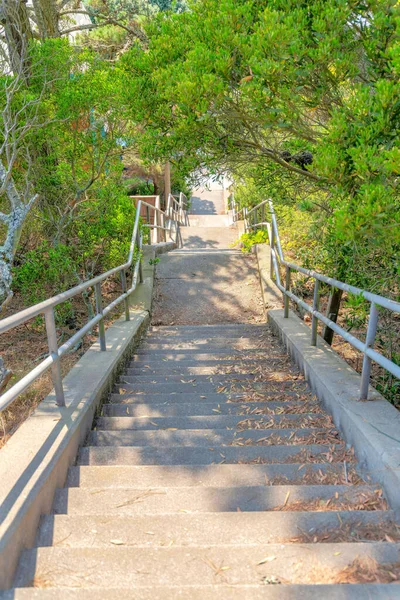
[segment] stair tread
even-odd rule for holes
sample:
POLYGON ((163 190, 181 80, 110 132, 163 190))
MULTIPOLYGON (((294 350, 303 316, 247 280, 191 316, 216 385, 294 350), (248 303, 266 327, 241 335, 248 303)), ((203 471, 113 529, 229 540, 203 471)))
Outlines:
MULTIPOLYGON (((211 446, 217 447, 232 446, 286 444, 295 445, 304 444, 306 440, 312 439, 318 444, 326 438, 327 430, 323 428, 302 428, 300 429, 275 429, 259 430, 255 429, 242 432, 230 431, 222 429, 189 429, 172 431, 160 430, 97 430, 90 433, 86 443, 91 446, 139 446, 154 445, 166 447, 179 445, 190 446, 211 446)), ((329 442, 331 446, 342 444, 335 429, 331 429, 329 433, 329 442)))
MULTIPOLYGON (((335 460, 335 455, 331 451, 331 445, 322 445, 274 446, 251 446, 235 447, 235 446, 219 448, 170 446, 167 453, 163 447, 152 446, 124 447, 91 446, 81 448, 77 464, 99 465, 103 464, 118 465, 132 464, 143 465, 202 465, 220 463, 247 463, 253 461, 257 464, 263 462, 269 464, 287 462, 302 462, 306 464, 311 461, 320 462, 335 460)), ((340 454, 336 459, 342 463, 342 458, 340 454)))
POLYGON ((198 400, 192 402, 180 403, 168 401, 160 402, 134 402, 130 403, 122 402, 118 403, 117 401, 105 404, 102 407, 103 416, 111 417, 124 416, 142 417, 147 415, 152 417, 195 416, 210 416, 219 414, 230 415, 240 415, 244 416, 259 412, 264 412, 265 414, 282 413, 287 410, 293 413, 296 409, 303 415, 306 408, 309 413, 318 414, 320 410, 320 403, 313 401, 306 402, 302 401, 290 401, 286 402, 278 401, 258 402, 247 403, 243 402, 208 402, 208 399, 196 399, 198 400))
POLYGON ((144 489, 154 486, 173 486, 214 487, 267 485, 272 485, 277 478, 284 478, 289 483, 300 478, 303 484, 306 477, 315 473, 319 478, 337 473, 343 475, 343 463, 311 463, 305 467, 303 463, 282 464, 276 463, 267 465, 222 464, 208 465, 183 465, 167 466, 137 465, 113 466, 109 465, 97 466, 82 465, 70 467, 67 482, 68 486, 93 487, 122 487, 126 488, 133 485, 137 488, 144 489))
POLYGON ((100 417, 96 420, 96 430, 113 430, 168 429, 173 428, 182 429, 222 429, 243 427, 235 430, 240 433, 246 428, 250 429, 253 427, 263 431, 270 428, 278 429, 287 427, 292 429, 298 427, 324 427, 328 429, 334 428, 333 422, 326 414, 304 413, 296 414, 255 414, 235 415, 223 414, 165 417, 132 417, 127 415, 119 417, 106 416, 100 417))
POLYGON ((24 551, 15 583, 17 588, 29 585, 33 579, 46 580, 47 587, 54 585, 65 587, 78 584, 82 588, 101 586, 105 588, 120 586, 123 581, 125 586, 167 585, 214 585, 219 582, 261 585, 265 577, 286 583, 309 583, 308 579, 314 574, 317 565, 320 571, 316 576, 317 581, 326 582, 326 578, 334 576, 353 563, 356 559, 371 558, 382 564, 390 565, 397 562, 400 549, 400 543, 364 543, 312 544, 270 544, 251 546, 238 546, 185 547, 141 548, 139 553, 135 547, 115 546, 111 548, 63 548, 59 547, 41 548, 24 551))
POLYGON ((120 488, 109 489, 97 488, 65 488, 57 491, 54 506, 55 513, 60 514, 102 515, 106 516, 147 514, 154 516, 158 514, 171 513, 176 516, 183 511, 189 513, 222 513, 239 511, 246 512, 274 511, 284 507, 288 512, 293 505, 294 511, 302 503, 315 505, 317 510, 345 509, 351 511, 370 500, 371 510, 386 506, 380 495, 380 491, 368 483, 357 486, 335 485, 311 485, 297 486, 289 485, 267 486, 219 487, 215 488, 209 487, 153 487, 146 490, 130 487, 126 489, 120 488))
POLYGON ((400 598, 400 590, 396 590, 392 584, 352 584, 349 592, 348 586, 338 585, 259 585, 232 585, 220 583, 217 587, 213 584, 193 586, 160 586, 154 585, 122 588, 122 582, 118 582, 119 587, 103 589, 102 587, 88 588, 68 587, 18 589, 14 591, 0 592, 0 600, 59 600, 61 596, 63 600, 119 600, 123 597, 127 600, 241 600, 245 599, 258 600, 322 600, 349 600, 351 592, 351 600, 395 600, 400 598))
POLYGON ((357 533, 361 527, 384 523, 390 527, 394 519, 392 511, 358 511, 298 512, 290 514, 290 520, 286 512, 246 512, 186 514, 124 515, 113 515, 110 510, 107 514, 65 514, 47 515, 42 518, 36 542, 36 546, 47 547, 54 545, 58 547, 113 547, 115 540, 121 540, 125 546, 148 547, 160 546, 165 542, 166 536, 174 535, 174 546, 225 545, 260 545, 286 542, 301 535, 312 536, 319 532, 325 534, 337 526, 339 519, 348 529, 349 537, 357 533))
MULTIPOLYGON (((136 402, 142 402, 144 401, 157 403, 164 402, 175 402, 179 403, 186 402, 202 402, 206 400, 220 402, 244 402, 254 400, 264 400, 267 402, 269 398, 276 400, 310 399, 311 397, 308 392, 299 393, 290 389, 288 390, 264 390, 255 394, 247 392, 229 393, 230 394, 201 391, 180 393, 176 392, 166 392, 162 393, 142 392, 135 390, 125 393, 112 393, 110 396, 110 401, 119 403, 136 402)), ((120 386, 123 389, 127 386, 120 386)))

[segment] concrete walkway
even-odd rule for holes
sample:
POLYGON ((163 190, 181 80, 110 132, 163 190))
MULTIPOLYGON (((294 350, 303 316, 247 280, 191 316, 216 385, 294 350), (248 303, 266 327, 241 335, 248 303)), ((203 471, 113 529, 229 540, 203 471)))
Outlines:
POLYGON ((239 233, 236 227, 228 227, 228 215, 218 215, 223 206, 223 189, 210 192, 199 190, 194 193, 194 200, 190 217, 190 227, 181 228, 183 248, 162 256, 161 261, 157 268, 156 294, 153 309, 152 325, 240 323, 255 323, 265 321, 255 256, 241 252, 237 247, 239 233))
POLYGON ((191 210, 191 214, 202 215, 225 215, 224 189, 215 184, 209 187, 212 189, 200 188, 194 191, 191 200, 192 205, 191 210))

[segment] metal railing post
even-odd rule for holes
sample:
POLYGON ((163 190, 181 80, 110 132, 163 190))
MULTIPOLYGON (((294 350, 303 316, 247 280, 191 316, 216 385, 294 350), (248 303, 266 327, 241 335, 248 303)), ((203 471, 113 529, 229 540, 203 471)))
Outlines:
POLYGON ((65 406, 65 400, 62 379, 60 360, 58 353, 58 345, 54 311, 53 307, 45 311, 45 320, 49 353, 53 359, 53 363, 51 367, 52 380, 56 395, 56 404, 59 406, 65 406))
MULTIPOLYGON (((378 309, 376 304, 372 302, 371 304, 368 328, 366 338, 364 352, 368 349, 373 347, 376 335, 379 315, 378 309)), ((371 359, 364 353, 363 364, 361 378, 360 400, 368 400, 368 391, 370 382, 371 368, 371 359)))
MULTIPOLYGON (((288 292, 290 291, 290 287, 291 271, 290 267, 286 267, 285 291, 288 292)), ((284 297, 284 318, 288 318, 289 316, 289 297, 285 292, 284 297)))
MULTIPOLYGON (((97 314, 103 315, 102 295, 101 292, 101 283, 97 283, 95 286, 96 306, 97 314)), ((100 351, 106 351, 106 345, 105 330, 104 319, 99 320, 99 335, 100 351)))
MULTIPOLYGON (((122 290, 125 295, 127 289, 126 274, 125 270, 121 271, 121 280, 122 290)), ((130 320, 129 299, 127 296, 124 301, 125 309, 125 314, 126 322, 130 320)))
MULTIPOLYGON (((318 323, 318 318, 313 314, 312 318, 311 337, 311 345, 316 347, 317 343, 318 323)), ((317 311, 319 304, 319 280, 315 279, 314 291, 313 302, 313 311, 317 311)))
POLYGON ((275 242, 275 231, 272 223, 271 231, 270 250, 270 277, 273 281, 274 269, 273 254, 275 242))
POLYGON ((143 284, 143 271, 141 257, 141 251, 140 234, 139 230, 137 230, 136 239, 136 244, 138 252, 139 268, 139 282, 143 284))

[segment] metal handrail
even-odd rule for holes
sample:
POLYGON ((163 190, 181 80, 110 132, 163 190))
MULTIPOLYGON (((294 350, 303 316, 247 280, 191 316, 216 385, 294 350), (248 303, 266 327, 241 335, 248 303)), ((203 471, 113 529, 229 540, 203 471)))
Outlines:
MULTIPOLYGON (((39 315, 44 314, 49 352, 49 356, 0 396, 0 412, 6 408, 41 375, 50 368, 52 369, 52 379, 56 395, 56 402, 58 406, 65 406, 65 400, 60 365, 60 358, 73 348, 95 325, 99 324, 99 339, 101 351, 106 351, 106 344, 104 318, 121 303, 125 303, 125 319, 130 320, 129 307, 129 298, 137 286, 138 279, 143 284, 141 256, 143 245, 143 239, 140 230, 140 219, 141 207, 145 206, 147 211, 154 210, 154 224, 143 224, 142 227, 154 228, 158 240, 158 230, 162 230, 172 238, 172 225, 176 231, 176 243, 178 243, 180 234, 179 230, 180 224, 179 217, 172 215, 168 215, 158 207, 139 199, 136 209, 136 214, 131 239, 128 260, 123 264, 55 296, 17 313, 0 321, 0 335, 26 322, 39 315), (94 288, 95 292, 97 314, 90 320, 66 342, 62 346, 58 347, 54 308, 60 304, 84 292, 89 288, 94 288), (118 273, 120 274, 123 293, 105 308, 102 303, 101 282, 118 273), (134 265, 131 288, 127 289, 127 273, 134 265), (158 215, 160 215, 164 225, 158 225, 158 215), (139 253, 138 259, 134 264, 135 250, 139 253)), ((183 216, 187 212, 180 201, 180 208, 183 216)))
POLYGON ((282 250, 275 211, 271 200, 265 200, 249 211, 245 208, 238 212, 233 199, 233 219, 238 221, 238 216, 243 212, 245 231, 266 225, 271 251, 271 276, 275 274, 275 283, 283 295, 284 309, 284 318, 289 318, 289 299, 296 303, 312 316, 311 337, 311 345, 316 346, 317 342, 318 320, 323 323, 364 355, 361 377, 360 400, 367 400, 368 396, 371 373, 371 362, 375 362, 395 377, 400 379, 400 366, 385 357, 373 348, 376 336, 379 317, 378 307, 400 314, 400 303, 393 300, 343 282, 285 260, 282 250), (338 289, 362 297, 370 303, 370 311, 368 327, 365 342, 363 342, 318 310, 319 298, 319 283, 325 283, 334 289, 338 289), (291 274, 293 270, 314 279, 313 305, 309 304, 294 294, 291 290, 291 274), (265 207, 268 203, 271 216, 271 223, 265 221, 265 207), (285 267, 285 285, 282 284, 280 274, 280 266, 285 267), (261 208, 260 222, 258 218, 258 213, 261 208))

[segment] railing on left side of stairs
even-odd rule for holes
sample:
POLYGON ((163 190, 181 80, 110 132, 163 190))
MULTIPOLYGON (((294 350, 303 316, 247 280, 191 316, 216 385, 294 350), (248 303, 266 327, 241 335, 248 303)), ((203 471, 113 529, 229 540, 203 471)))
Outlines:
POLYGON ((138 283, 143 281, 141 257, 143 242, 141 228, 148 228, 153 232, 152 239, 153 243, 170 240, 179 245, 181 224, 188 224, 187 210, 188 204, 186 196, 180 194, 178 198, 168 199, 169 208, 165 211, 161 210, 159 196, 155 197, 154 205, 140 198, 137 203, 135 220, 133 226, 129 254, 126 262, 100 275, 4 319, 0 320, 0 334, 11 330, 40 315, 44 316, 45 321, 49 355, 34 368, 0 396, 0 412, 4 410, 42 374, 50 368, 58 406, 65 406, 64 392, 61 373, 60 360, 63 356, 74 348, 77 343, 98 324, 100 351, 106 351, 106 344, 104 318, 119 305, 123 302, 125 307, 125 318, 129 321, 129 298, 136 288, 138 283), (55 314, 55 307, 74 297, 93 287, 96 300, 96 314, 68 340, 59 347, 57 337, 55 314), (103 306, 102 291, 101 286, 104 281, 118 274, 121 279, 122 293, 107 306, 103 306), (147 223, 140 223, 145 215, 147 223), (130 276, 130 284, 127 283, 130 276))

